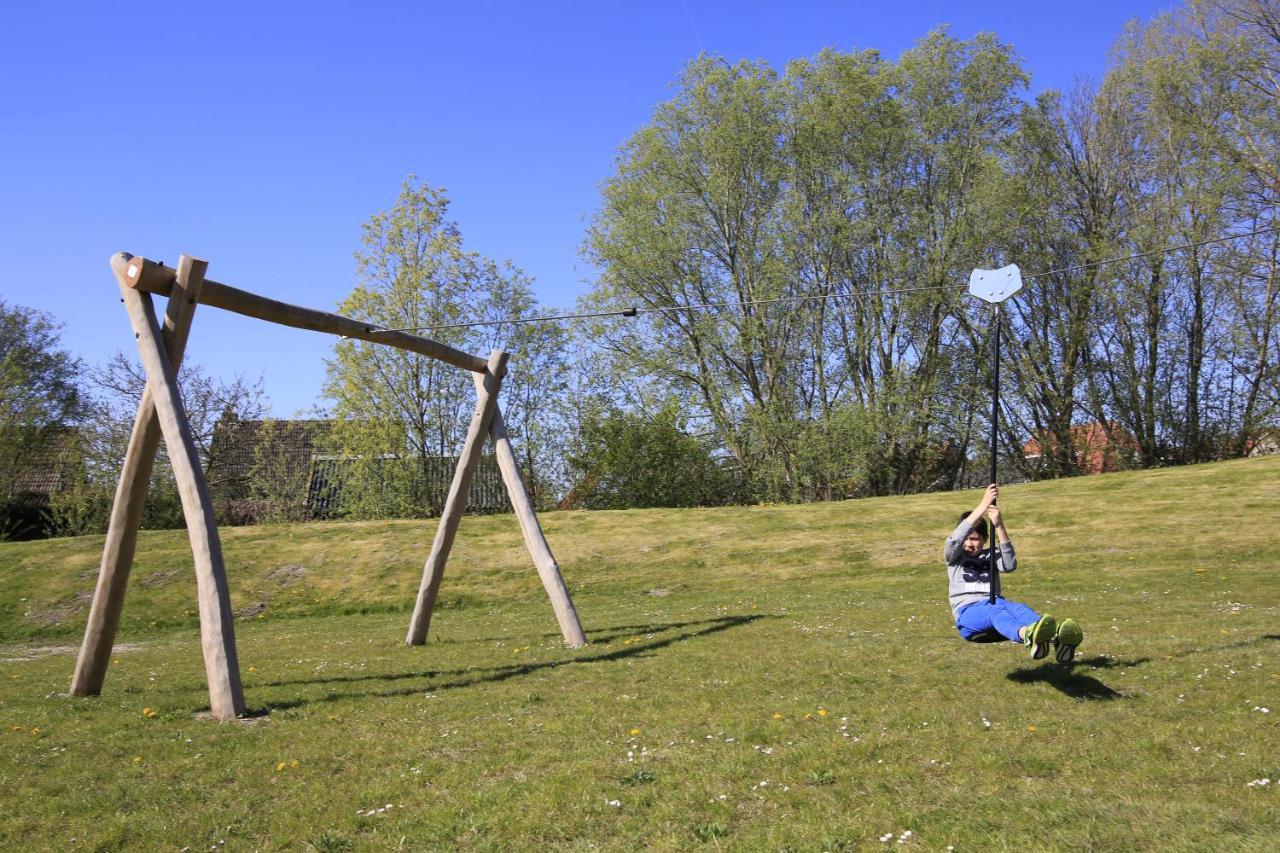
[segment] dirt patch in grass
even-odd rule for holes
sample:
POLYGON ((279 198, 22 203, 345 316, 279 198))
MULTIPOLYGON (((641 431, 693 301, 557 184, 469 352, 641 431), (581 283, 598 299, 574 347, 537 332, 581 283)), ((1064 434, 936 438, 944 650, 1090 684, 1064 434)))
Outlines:
POLYGON ((310 573, 305 566, 294 564, 285 564, 276 567, 265 576, 265 581, 275 583, 281 588, 287 588, 300 582, 310 573))
MULTIPOLYGON (((78 647, 70 645, 44 645, 40 646, 26 645, 0 648, 0 662, 5 664, 36 660, 44 657, 67 654, 74 654, 78 653, 78 647)), ((126 653, 138 650, 143 646, 135 643, 118 643, 112 649, 112 654, 126 653)))
POLYGON ((60 599, 46 608, 40 609, 34 609, 25 615, 28 620, 42 626, 55 626, 84 611, 92 601, 93 595, 92 590, 85 590, 60 599))
POLYGON ((247 619, 256 617, 267 609, 267 605, 265 601, 258 601, 234 611, 235 617, 241 619, 247 619))
POLYGON ((167 585, 178 579, 185 572, 180 568, 172 568, 151 573, 139 579, 139 586, 150 589, 167 585))

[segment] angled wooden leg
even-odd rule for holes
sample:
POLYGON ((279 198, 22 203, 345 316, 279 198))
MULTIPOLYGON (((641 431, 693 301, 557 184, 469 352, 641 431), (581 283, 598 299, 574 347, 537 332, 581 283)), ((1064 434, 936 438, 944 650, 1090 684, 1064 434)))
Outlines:
POLYGON ((202 643, 213 717, 222 720, 232 719, 244 713, 245 707, 235 645, 231 607, 224 563, 209 494, 190 429, 180 398, 174 372, 162 345, 162 338, 149 294, 141 293, 121 282, 121 290, 138 342, 139 350, 174 473, 195 562, 202 643))
MULTIPOLYGON (((118 626, 134 556, 138 529, 161 433, 149 385, 142 395, 113 503, 97 584, 70 690, 76 696, 98 695, 102 688, 118 626)), ((168 301, 163 335, 166 352, 175 371, 181 361, 208 262, 183 256, 179 264, 176 285, 168 301)), ((113 258, 113 268, 122 281, 128 277, 128 264, 122 260, 113 258)))
POLYGON ((519 469, 503 419, 500 408, 496 408, 490 430, 499 467, 526 545, 550 600, 565 641, 570 646, 584 646, 587 641, 558 565, 551 551, 541 528, 519 469))
POLYGON ((496 407, 498 393, 509 355, 505 352, 496 350, 491 353, 487 369, 480 382, 476 407, 455 472, 424 571, 406 639, 407 645, 420 645, 425 642, 433 609, 448 556, 454 540, 461 517, 466 508, 471 484, 496 407))

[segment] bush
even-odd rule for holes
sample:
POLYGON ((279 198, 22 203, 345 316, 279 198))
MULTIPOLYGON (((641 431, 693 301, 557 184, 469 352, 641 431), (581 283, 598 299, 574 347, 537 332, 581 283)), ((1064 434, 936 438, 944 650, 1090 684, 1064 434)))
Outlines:
POLYGON ((23 494, 8 498, 0 498, 0 541, 22 541, 47 537, 51 522, 49 508, 23 494))
POLYGON ((731 468, 716 459, 707 441, 688 433, 676 403, 670 403, 651 416, 610 409, 590 411, 581 419, 575 441, 578 451, 570 455, 570 469, 575 485, 562 505, 595 509, 614 509, 640 507, 689 507, 730 503, 738 491, 731 468))

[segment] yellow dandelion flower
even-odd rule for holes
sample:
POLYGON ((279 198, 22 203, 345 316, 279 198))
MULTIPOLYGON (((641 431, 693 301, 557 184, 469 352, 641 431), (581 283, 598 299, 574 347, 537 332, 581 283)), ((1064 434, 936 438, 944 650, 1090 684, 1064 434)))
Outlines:
POLYGON ((1033 733, 1037 730, 1035 725, 1028 725, 1027 727, 1027 731, 1033 733))
POLYGON ((133 760, 134 764, 140 764, 143 762, 143 758, 140 756, 135 756, 133 760))
POLYGON ((144 707, 141 712, 144 717, 149 718, 154 717, 156 713, 153 708, 148 707, 144 707))
POLYGON ((257 670, 255 666, 251 666, 247 668, 249 672, 257 672, 257 670))
POLYGON ((514 647, 516 648, 513 648, 513 654, 518 654, 522 650, 518 647, 514 647))
POLYGON ((640 734, 640 730, 637 728, 631 728, 629 734, 633 736, 638 735, 640 734))
POLYGON ((120 663, 119 659, 113 659, 112 662, 113 665, 117 665, 120 663))
POLYGON ((827 716, 828 712, 824 709, 819 709, 817 713, 818 713, 818 716, 823 717, 827 716))
POLYGON ((31 730, 31 734, 34 735, 38 735, 41 731, 42 730, 38 727, 33 727, 31 730))
POLYGON ((804 717, 803 719, 807 720, 811 720, 814 716, 810 713, 805 713, 804 717))
POLYGON ((775 712, 772 717, 772 719, 777 720, 781 720, 783 715, 780 713, 775 712))
POLYGON ((281 761, 276 765, 275 770, 279 772, 284 770, 286 766, 285 762, 281 761))
POLYGON ((20 725, 15 725, 11 728, 13 732, 21 732, 24 728, 20 725))
POLYGON ((298 769, 300 766, 300 760, 295 759, 290 762, 289 766, 294 769, 298 769))

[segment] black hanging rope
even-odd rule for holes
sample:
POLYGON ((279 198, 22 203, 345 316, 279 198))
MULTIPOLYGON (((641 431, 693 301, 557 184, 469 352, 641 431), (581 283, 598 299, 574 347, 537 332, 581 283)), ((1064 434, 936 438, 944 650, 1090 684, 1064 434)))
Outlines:
MULTIPOLYGON (((999 412, 1000 329, 1001 325, 999 303, 994 303, 993 308, 993 327, 992 332, 993 342, 991 356, 992 382, 991 433, 990 440, 990 483, 994 484, 998 482, 998 434, 999 412)), ((990 548, 989 603, 994 605, 999 593, 999 575, 997 561, 998 548, 996 526, 988 519, 984 519, 988 529, 988 539, 990 548)))

